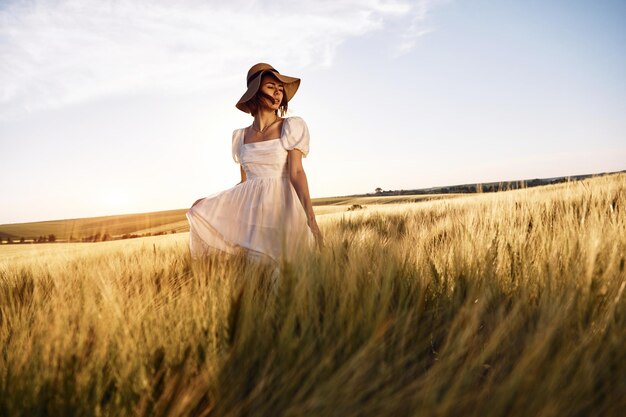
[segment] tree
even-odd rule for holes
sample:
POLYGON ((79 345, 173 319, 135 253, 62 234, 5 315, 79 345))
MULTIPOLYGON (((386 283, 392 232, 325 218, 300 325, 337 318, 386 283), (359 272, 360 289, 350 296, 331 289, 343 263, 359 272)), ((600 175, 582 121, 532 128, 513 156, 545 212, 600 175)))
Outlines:
POLYGON ((49 234, 48 238, 48 242, 55 242, 56 240, 56 236, 53 234, 49 234))
POLYGON ((382 193, 383 189, 382 191, 382 188, 379 187, 375 189, 375 193, 378 194, 382 193))

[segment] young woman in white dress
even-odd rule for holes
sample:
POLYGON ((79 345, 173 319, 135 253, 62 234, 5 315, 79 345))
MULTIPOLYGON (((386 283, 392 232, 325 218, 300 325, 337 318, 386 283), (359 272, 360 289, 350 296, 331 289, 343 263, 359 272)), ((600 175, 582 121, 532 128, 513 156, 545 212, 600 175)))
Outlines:
POLYGON ((236 105, 238 109, 252 115, 254 119, 251 126, 234 130, 232 140, 232 154, 234 161, 240 164, 241 181, 234 187, 196 201, 187 213, 190 229, 190 249, 193 257, 198 257, 214 252, 239 253, 243 252, 255 258, 269 259, 276 262, 295 261, 301 250, 310 249, 314 246, 323 247, 323 239, 315 218, 308 187, 307 177, 301 161, 309 152, 309 130, 303 119, 299 117, 283 117, 287 110, 289 102, 299 87, 300 79, 281 74, 269 64, 259 63, 250 68, 247 75, 247 90, 236 105))

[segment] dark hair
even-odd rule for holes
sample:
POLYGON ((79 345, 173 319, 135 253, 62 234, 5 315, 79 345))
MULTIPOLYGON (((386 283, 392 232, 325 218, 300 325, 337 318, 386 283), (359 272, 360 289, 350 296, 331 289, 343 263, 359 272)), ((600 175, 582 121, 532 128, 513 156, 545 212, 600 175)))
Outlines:
MULTIPOLYGON (((256 93, 251 99, 245 102, 245 104, 250 112, 253 117, 262 106, 262 98, 264 97, 269 100, 274 101, 272 97, 266 94, 261 91, 261 84, 258 91, 256 93)), ((286 94, 283 90, 283 96, 279 108, 274 112, 282 118, 287 112, 288 108, 288 103, 286 94)), ((273 79, 280 82, 277 78, 272 76, 273 79)), ((262 74, 271 76, 271 72, 270 74, 262 74)))

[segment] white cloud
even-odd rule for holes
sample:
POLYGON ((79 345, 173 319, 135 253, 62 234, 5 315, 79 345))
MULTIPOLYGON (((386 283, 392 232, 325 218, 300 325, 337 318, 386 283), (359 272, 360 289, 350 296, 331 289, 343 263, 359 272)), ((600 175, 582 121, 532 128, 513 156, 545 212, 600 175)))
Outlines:
POLYGON ((423 36, 436 30, 427 24, 431 12, 439 3, 448 3, 452 0, 423 0, 415 4, 410 15, 410 23, 401 29, 399 36, 399 40, 392 50, 392 56, 397 57, 405 54, 411 51, 415 46, 418 39, 423 36))
POLYGON ((67 105, 105 96, 146 92, 183 93, 208 90, 231 83, 239 83, 241 68, 247 68, 253 61, 290 62, 290 72, 303 67, 331 66, 338 46, 347 39, 385 28, 393 22, 402 28, 397 34, 396 55, 408 52, 413 47, 416 38, 428 32, 423 26, 426 16, 436 0, 282 0, 270 2, 256 1, 166 1, 32 0, 8 2, 0 10, 0 119, 6 119, 24 112, 67 105))

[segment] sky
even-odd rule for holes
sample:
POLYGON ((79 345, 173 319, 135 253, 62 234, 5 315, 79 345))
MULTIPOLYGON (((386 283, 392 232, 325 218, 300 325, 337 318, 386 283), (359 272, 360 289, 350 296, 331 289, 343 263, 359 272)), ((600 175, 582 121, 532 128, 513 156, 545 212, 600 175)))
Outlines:
POLYGON ((284 0, 280 1, 120 0, 0 0, 0 224, 187 208, 197 199, 231 188, 240 181, 240 169, 231 156, 232 130, 250 125, 252 118, 234 107, 245 90, 247 69, 259 62, 268 62, 283 74, 302 78, 300 88, 289 104, 289 116, 302 116, 311 132, 310 153, 303 161, 312 198, 369 193, 378 187, 391 190, 608 172, 626 168, 626 1, 536 0, 284 0))

